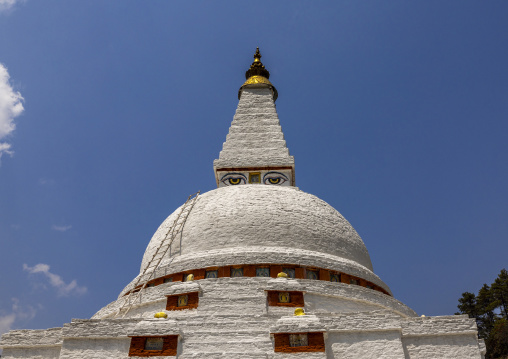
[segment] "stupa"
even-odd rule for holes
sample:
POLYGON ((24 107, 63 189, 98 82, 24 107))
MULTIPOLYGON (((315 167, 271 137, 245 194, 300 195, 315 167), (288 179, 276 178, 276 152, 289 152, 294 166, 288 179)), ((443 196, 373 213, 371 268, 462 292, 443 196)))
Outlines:
POLYGON ((75 319, 59 328, 43 330, 14 330, 2 335, 3 358, 47 358, 84 359, 166 357, 211 359, 220 358, 315 358, 356 359, 360 358, 427 359, 445 358, 478 359, 485 357, 485 345, 478 339, 475 320, 463 315, 421 318, 410 308, 394 298, 390 289, 374 272, 369 254, 360 236, 342 215, 322 200, 295 187, 295 163, 286 146, 275 105, 278 94, 271 82, 258 48, 238 94, 239 103, 220 155, 213 164, 217 189, 201 194, 193 195, 161 224, 150 241, 142 259, 140 274, 122 290, 117 299, 100 310, 90 319, 75 319))

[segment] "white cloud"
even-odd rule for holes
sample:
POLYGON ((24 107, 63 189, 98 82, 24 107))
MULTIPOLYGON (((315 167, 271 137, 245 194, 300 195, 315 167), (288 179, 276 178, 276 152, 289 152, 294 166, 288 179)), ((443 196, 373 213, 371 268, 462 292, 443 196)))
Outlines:
POLYGON ((0 315, 0 335, 12 329, 14 323, 18 320, 30 320, 34 318, 36 314, 36 309, 30 306, 21 307, 17 298, 12 298, 13 303, 9 314, 4 315, 0 315))
POLYGON ((59 296, 67 296, 71 294, 82 295, 87 292, 87 288, 83 286, 78 286, 76 280, 72 280, 69 284, 66 284, 60 276, 56 274, 50 272, 50 265, 41 263, 33 267, 23 264, 23 269, 28 272, 32 274, 41 273, 45 275, 49 281, 50 285, 57 289, 59 296))
POLYGON ((65 232, 73 227, 71 226, 73 225, 66 225, 62 226, 54 225, 53 224, 52 229, 56 231, 65 232))
MULTIPOLYGON (((6 67, 0 63, 0 140, 4 139, 14 131, 16 126, 14 122, 14 119, 21 114, 24 110, 22 103, 24 99, 19 92, 14 91, 9 82, 10 77, 6 67)), ((0 142, 0 160, 3 154, 12 155, 11 144, 4 142, 0 142)), ((0 0, 0 12, 7 2, 6 0, 0 0)))
POLYGON ((0 13, 5 12, 7 12, 12 9, 15 5, 23 0, 0 0, 0 13))

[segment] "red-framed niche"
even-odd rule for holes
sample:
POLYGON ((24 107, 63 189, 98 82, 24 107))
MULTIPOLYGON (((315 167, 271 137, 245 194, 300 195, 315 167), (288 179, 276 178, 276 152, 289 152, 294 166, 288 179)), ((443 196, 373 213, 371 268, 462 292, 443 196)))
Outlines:
POLYGON ((129 357, 135 356, 138 357, 167 356, 177 356, 178 335, 169 335, 167 336, 132 336, 129 351, 129 357))
POLYGON ((299 291, 267 291, 268 306, 291 307, 304 307, 305 303, 304 302, 304 296, 303 292, 299 291))
POLYGON ((310 332, 308 333, 278 333, 274 334, 274 351, 277 352, 293 353, 302 352, 325 352, 324 332, 310 332))
POLYGON ((167 296, 166 310, 171 311, 177 310, 194 309, 198 307, 199 301, 199 292, 190 292, 188 293, 184 293, 176 295, 167 296))

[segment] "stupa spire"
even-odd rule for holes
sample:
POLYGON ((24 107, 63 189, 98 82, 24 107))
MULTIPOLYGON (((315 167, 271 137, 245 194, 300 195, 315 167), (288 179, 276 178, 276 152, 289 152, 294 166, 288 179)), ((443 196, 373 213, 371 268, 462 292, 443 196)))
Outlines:
POLYGON ((234 185, 255 184, 294 186, 294 158, 289 153, 279 121, 274 101, 277 97, 277 92, 268 79, 270 75, 261 61, 261 54, 258 47, 254 55, 254 61, 245 74, 247 79, 239 91, 239 103, 225 142, 218 158, 214 162, 214 170, 218 187, 234 185))

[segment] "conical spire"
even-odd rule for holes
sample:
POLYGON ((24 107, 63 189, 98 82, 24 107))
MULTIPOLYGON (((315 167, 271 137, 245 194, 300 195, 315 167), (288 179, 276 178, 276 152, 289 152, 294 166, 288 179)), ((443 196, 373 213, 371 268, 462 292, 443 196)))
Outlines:
POLYGON ((294 158, 289 153, 282 131, 274 102, 277 97, 277 92, 268 79, 269 73, 260 61, 261 55, 258 48, 254 56, 254 61, 246 73, 247 80, 240 89, 238 106, 219 158, 214 161, 214 169, 218 186, 222 186, 254 183, 289 186, 294 186, 294 158))
POLYGON ((274 87, 269 80, 270 73, 269 72, 262 63, 260 59, 262 57, 259 50, 258 46, 254 55, 254 61, 246 72, 246 81, 239 90, 238 97, 240 99, 243 89, 247 87, 255 87, 259 88, 262 87, 266 87, 271 89, 274 101, 277 99, 278 95, 277 91, 274 87))

